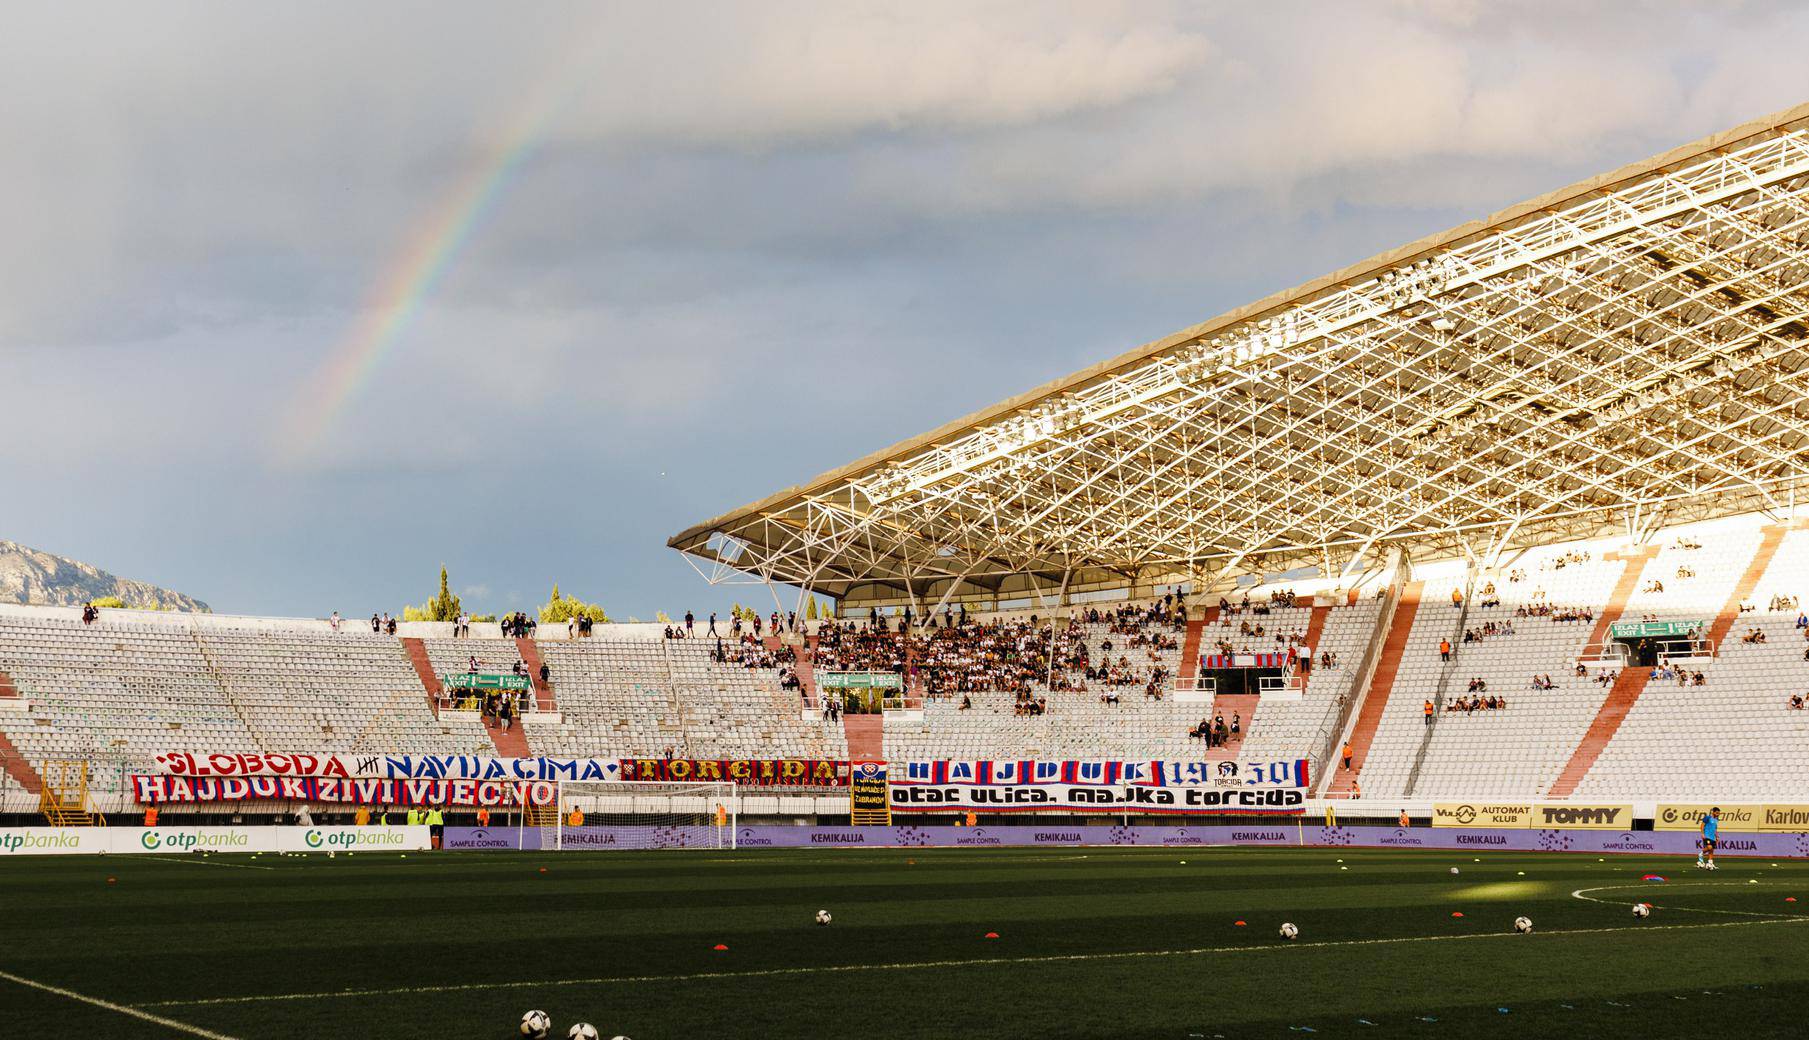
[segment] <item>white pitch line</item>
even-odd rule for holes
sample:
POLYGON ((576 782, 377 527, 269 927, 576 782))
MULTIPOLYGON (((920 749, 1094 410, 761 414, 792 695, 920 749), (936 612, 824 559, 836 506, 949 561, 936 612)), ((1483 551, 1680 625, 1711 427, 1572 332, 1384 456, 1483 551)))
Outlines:
MULTIPOLYGON (((1656 909, 1664 909, 1670 911, 1721 914, 1773 919, 1793 919, 1801 915, 1756 912, 1711 908, 1682 907, 1656 904, 1650 904, 1656 909)), ((1606 905, 1618 905, 1610 900, 1592 898, 1584 893, 1608 891, 1650 890, 1650 884, 1628 884, 1590 887, 1573 890, 1571 896, 1580 900, 1606 905)), ((1666 887, 1672 888, 1689 887, 1736 887, 1744 889, 1749 886, 1738 882, 1685 881, 1674 885, 1667 883, 1666 887)))
POLYGON ((135 855, 131 859, 156 861, 192 865, 204 865, 236 869, 247 869, 273 871, 279 868, 262 865, 215 862, 209 859, 195 859, 156 855, 135 855))
POLYGON ((854 964, 663 975, 626 976, 459 984, 158 1001, 138 1005, 142 1007, 172 1007, 452 993, 479 990, 525 989, 620 984, 718 981, 804 975, 1086 962, 1197 956, 1500 938, 1526 941, 1553 936, 1742 927, 1809 921, 1809 917, 1792 916, 1763 920, 1698 924, 1553 930, 1526 937, 1510 931, 1464 934, 1195 948, 1082 954, 982 958, 874 964, 854 964))
POLYGON ((118 1004, 63 988, 43 983, 0 971, 0 978, 21 986, 89 1005, 161 1026, 183 1034, 208 1040, 236 1040, 236 1038, 155 1014, 134 1007, 118 1004))

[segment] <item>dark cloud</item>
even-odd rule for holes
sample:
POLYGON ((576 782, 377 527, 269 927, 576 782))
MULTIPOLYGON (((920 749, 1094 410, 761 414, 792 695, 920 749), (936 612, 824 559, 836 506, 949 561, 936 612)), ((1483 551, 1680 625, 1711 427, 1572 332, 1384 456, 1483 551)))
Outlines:
POLYGON ((1154 4, 370 5, 38 5, 10 10, 0 45, 0 382, 21 450, 0 452, 0 534, 183 589, 227 610, 315 614, 389 608, 425 596, 439 562, 495 609, 559 582, 626 615, 722 601, 661 546, 674 530, 1135 344, 1458 221, 1801 100, 1809 78, 1794 51, 1809 17, 1789 5, 1302 3, 1240 7, 1154 4), (414 317, 305 451, 284 452, 285 421, 463 187, 511 154, 520 160, 414 317))

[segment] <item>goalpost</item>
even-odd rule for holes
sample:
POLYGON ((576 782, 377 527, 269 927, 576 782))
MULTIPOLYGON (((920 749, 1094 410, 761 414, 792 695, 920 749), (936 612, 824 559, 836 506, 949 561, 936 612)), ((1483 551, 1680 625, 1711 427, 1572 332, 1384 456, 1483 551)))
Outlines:
POLYGON ((553 819, 540 825, 541 849, 554 851, 580 849, 735 849, 738 809, 737 785, 731 782, 685 782, 629 781, 593 782, 560 781, 553 819))

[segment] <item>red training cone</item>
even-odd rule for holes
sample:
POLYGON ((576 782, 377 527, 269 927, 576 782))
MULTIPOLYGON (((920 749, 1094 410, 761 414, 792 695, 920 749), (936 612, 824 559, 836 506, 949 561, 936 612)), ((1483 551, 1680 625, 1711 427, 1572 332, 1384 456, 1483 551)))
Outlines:
POLYGON ((713 950, 718 951, 727 951, 728 947, 724 944, 718 944, 714 945, 713 950))
POLYGON ((1455 911, 1450 915, 1455 918, 1461 918, 1465 915, 1460 911, 1455 911))
POLYGON ((1000 937, 998 933, 994 932, 987 932, 984 937, 986 939, 997 939, 1000 937))
POLYGON ((1247 923, 1243 920, 1237 920, 1234 922, 1234 926, 1239 927, 1245 927, 1247 923))

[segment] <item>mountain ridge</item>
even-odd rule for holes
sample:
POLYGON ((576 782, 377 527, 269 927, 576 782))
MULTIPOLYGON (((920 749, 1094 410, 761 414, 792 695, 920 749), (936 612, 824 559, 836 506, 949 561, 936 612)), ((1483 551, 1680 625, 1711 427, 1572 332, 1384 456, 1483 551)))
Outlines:
POLYGON ((191 612, 212 612, 207 604, 190 596, 144 582, 122 578, 81 561, 31 548, 9 540, 0 539, 0 603, 72 606, 107 597, 116 597, 130 607, 153 607, 157 609, 191 612))

